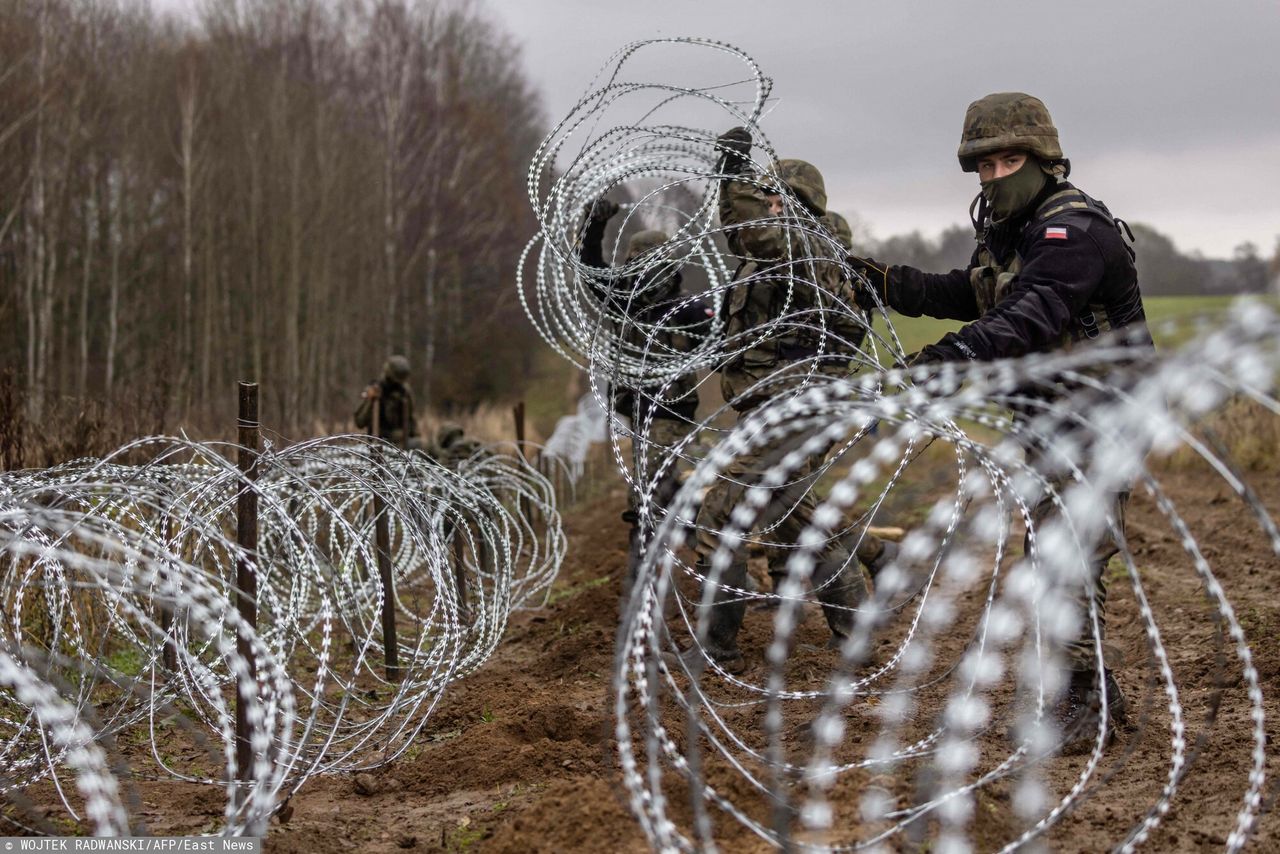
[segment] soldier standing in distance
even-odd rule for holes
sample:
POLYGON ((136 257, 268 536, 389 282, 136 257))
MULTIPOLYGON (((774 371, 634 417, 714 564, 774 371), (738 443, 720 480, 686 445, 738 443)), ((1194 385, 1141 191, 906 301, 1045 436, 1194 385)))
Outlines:
POLYGON ((382 378, 371 383, 364 391, 361 402, 355 413, 355 424, 359 429, 372 430, 375 400, 378 407, 378 436, 405 449, 420 448, 412 393, 407 384, 410 368, 407 358, 401 355, 392 355, 385 363, 382 378))
MULTIPOLYGON (((958 157, 963 171, 978 173, 982 190, 971 208, 978 245, 967 268, 934 275, 907 266, 886 266, 871 259, 855 259, 882 301, 901 314, 967 321, 969 325, 924 348, 910 360, 911 365, 952 361, 985 361, 1071 348, 1115 329, 1119 341, 1139 349, 1152 348, 1131 248, 1107 207, 1067 182, 1070 170, 1048 110, 1039 99, 1023 93, 995 93, 972 103, 967 110, 958 157)), ((1067 691, 1055 711, 1069 751, 1090 740, 1099 712, 1099 686, 1105 683, 1110 721, 1123 723, 1127 703, 1109 669, 1097 673, 1095 639, 1086 614, 1091 596, 1096 603, 1101 622, 1106 594, 1104 567, 1120 548, 1109 529, 1090 555, 1091 580, 1074 594, 1080 614, 1085 614, 1083 636, 1066 646, 1071 671, 1067 691)), ((1122 531, 1129 493, 1127 489, 1111 496, 1110 515, 1122 531)), ((1046 494, 1032 512, 1038 526, 1052 517, 1053 504, 1046 494)), ((1045 447, 1029 447, 1028 462, 1042 460, 1045 447)), ((875 302, 863 293, 863 305, 870 308, 875 302)), ((1067 480, 1050 478, 1060 490, 1067 480)))

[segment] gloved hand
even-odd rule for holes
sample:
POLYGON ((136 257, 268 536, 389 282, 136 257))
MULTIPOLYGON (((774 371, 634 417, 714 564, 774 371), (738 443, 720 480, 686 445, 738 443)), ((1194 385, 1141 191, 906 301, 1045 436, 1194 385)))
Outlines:
POLYGON ((945 352, 936 345, 931 344, 924 347, 915 353, 907 357, 906 364, 907 368, 912 368, 932 364, 940 364, 948 360, 945 352))
POLYGON ((716 142, 716 149, 721 152, 721 156, 718 171, 728 175, 738 175, 750 170, 750 152, 752 144, 752 138, 750 132, 745 128, 740 126, 731 129, 720 135, 716 142))
POLYGON ((854 284, 857 303, 860 308, 866 311, 874 310, 877 306, 876 300, 872 295, 872 291, 879 297, 882 304, 887 304, 887 277, 888 267, 873 259, 850 255, 847 260, 850 267, 866 281, 855 280, 854 284))
POLYGON ((620 209, 618 204, 603 196, 587 204, 584 208, 585 218, 589 221, 601 223, 607 221, 615 215, 620 209))

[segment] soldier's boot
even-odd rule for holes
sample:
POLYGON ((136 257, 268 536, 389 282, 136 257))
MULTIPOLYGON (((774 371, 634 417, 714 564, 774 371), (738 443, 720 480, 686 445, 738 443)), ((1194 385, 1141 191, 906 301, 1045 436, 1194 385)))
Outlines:
POLYGON ((853 633, 856 620, 855 610, 867 597, 866 581, 861 568, 843 548, 836 548, 820 560, 813 577, 813 584, 832 634, 826 645, 828 649, 838 649, 853 633))
MULTIPOLYGON (((1090 669, 1071 671, 1067 691, 1054 710, 1054 717, 1062 738, 1062 753, 1067 756, 1091 751, 1096 740, 1101 709, 1100 694, 1096 685, 1096 671, 1090 669)), ((1127 723, 1127 702, 1110 669, 1104 669, 1104 679, 1107 698, 1107 727, 1104 737, 1104 746, 1114 739, 1116 728, 1127 723)))
POLYGON ((781 601, 778 596, 781 587, 786 577, 786 568, 776 570, 771 566, 768 572, 771 583, 771 591, 773 595, 759 600, 751 608, 755 611, 775 611, 780 607, 781 601))
MULTIPOLYGON (((696 671, 710 662, 731 674, 737 675, 745 671, 746 663, 736 641, 746 612, 746 604, 738 590, 745 588, 747 573, 745 559, 736 560, 723 574, 708 616, 707 642, 703 645, 694 645, 679 653, 665 653, 663 657, 670 666, 678 666, 688 671, 696 671), (727 586, 737 590, 726 590, 727 586)), ((697 568, 705 578, 711 573, 709 567, 700 561, 697 568)))
POLYGON ((627 510, 622 515, 622 520, 629 523, 628 558, 626 574, 622 590, 624 602, 628 600, 632 589, 637 579, 643 552, 643 541, 641 528, 637 514, 631 510, 627 510))
POLYGON ((858 548, 858 560, 865 566, 870 575, 873 582, 881 571, 897 558, 899 551, 899 545, 892 541, 874 538, 869 535, 864 538, 863 545, 858 548))

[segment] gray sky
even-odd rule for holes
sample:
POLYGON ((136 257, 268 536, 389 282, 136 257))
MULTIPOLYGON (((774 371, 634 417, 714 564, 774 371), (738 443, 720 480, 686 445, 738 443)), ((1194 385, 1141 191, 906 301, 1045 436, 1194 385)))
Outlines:
POLYGON ((607 57, 628 42, 658 36, 702 36, 733 44, 750 54, 774 81, 775 108, 762 125, 781 155, 814 161, 826 177, 832 209, 856 213, 878 238, 918 228, 930 237, 948 225, 967 221, 967 205, 977 190, 976 176, 961 172, 954 156, 967 103, 992 91, 1027 91, 1045 100, 1056 122, 1065 154, 1073 160, 1073 181, 1127 220, 1145 222, 1170 235, 1180 248, 1222 258, 1247 239, 1270 257, 1280 232, 1280 4, 1273 0, 1232 0, 1222 3, 1139 0, 956 3, 895 0, 878 2, 711 0, 486 0, 490 10, 524 46, 525 67, 543 93, 550 122, 565 117, 607 57))

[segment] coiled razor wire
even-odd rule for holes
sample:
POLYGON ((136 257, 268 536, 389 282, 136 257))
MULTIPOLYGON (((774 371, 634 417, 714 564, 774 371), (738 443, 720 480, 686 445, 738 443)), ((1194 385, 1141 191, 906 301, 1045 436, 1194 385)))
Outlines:
MULTIPOLYGON (((1118 571, 1133 590, 1149 653, 1151 684, 1164 694, 1169 736, 1165 779, 1140 818, 1111 844, 1135 851, 1160 824, 1218 717, 1216 699, 1194 741, 1144 572, 1110 511, 1112 495, 1134 488, 1151 496, 1206 592, 1217 628, 1245 681, 1252 749, 1226 851, 1244 847, 1262 809, 1266 756, 1263 696, 1244 631, 1200 544, 1146 459, 1193 452, 1242 500, 1269 549, 1280 555, 1280 536, 1271 515, 1211 432, 1212 415, 1240 400, 1275 418, 1280 320, 1266 305, 1247 304, 1176 352, 1160 353, 1101 342, 1072 351, 1002 362, 903 371, 905 354, 883 306, 869 318, 825 291, 815 270, 845 256, 819 221, 788 197, 776 221, 792 235, 793 255, 770 271, 770 286, 786 292, 779 318, 767 326, 728 335, 720 308, 760 277, 738 281, 715 213, 722 180, 714 140, 726 128, 741 124, 752 132, 756 169, 765 174, 776 155, 761 126, 773 85, 746 53, 712 40, 674 38, 635 42, 613 55, 569 115, 550 132, 530 167, 528 191, 540 228, 521 261, 520 294, 531 321, 551 347, 590 375, 592 392, 609 413, 620 390, 641 389, 658 403, 673 403, 675 380, 697 375, 705 409, 717 371, 763 343, 803 328, 817 344, 814 358, 762 375, 746 396, 770 398, 729 428, 729 402, 686 426, 687 436, 648 463, 652 420, 609 419, 615 462, 636 494, 647 537, 640 574, 624 609, 614 676, 618 746, 632 810, 656 850, 712 850, 748 836, 788 850, 891 850, 932 837, 938 852, 974 850, 979 796, 994 796, 1012 823, 979 843, 990 850, 1037 849, 1088 798, 1121 776, 1134 750, 1109 743, 1107 684, 1100 679, 1094 738, 1078 762, 1063 757, 1053 709, 1065 686, 1064 644, 1090 625, 1096 671, 1106 665, 1089 567, 1092 546, 1109 532, 1119 541, 1118 571), (802 625, 815 564, 828 543, 859 544, 916 479, 937 479, 920 458, 947 462, 951 488, 903 538, 897 559, 874 578, 874 593, 855 608, 855 630, 831 653, 805 647, 802 625), (743 650, 764 649, 764 667, 731 674, 709 655, 671 657, 681 643, 704 648, 716 592, 778 607, 767 616, 748 615, 743 650), (708 565, 696 564, 690 551, 704 494, 741 456, 770 449, 767 469, 734 509, 708 565), (603 195, 624 203, 618 235, 639 228, 662 228, 671 236, 661 250, 626 262, 621 235, 606 245, 604 270, 578 260, 584 208, 603 195), (798 479, 807 459, 826 454, 812 489, 818 507, 798 543, 782 542, 763 515, 777 491, 798 479), (783 551, 786 577, 774 592, 727 586, 724 571, 756 547, 783 551), (702 293, 686 293, 656 322, 630 310, 665 266, 706 280, 702 293), (697 298, 710 303, 716 318, 691 348, 675 350, 660 337, 681 305, 697 298), (655 506, 653 491, 668 471, 681 464, 696 466, 668 507, 655 506), (792 300, 805 288, 818 299, 792 300), (1026 531, 1026 554, 1013 540, 1026 531)), ((1149 691, 1132 744, 1160 718, 1149 691)), ((844 571, 862 572, 851 556, 844 571)))
POLYGON ((103 460, 0 475, 0 678, 0 782, 11 801, 45 781, 74 818, 101 835, 144 829, 118 792, 141 780, 179 780, 227 787, 224 833, 262 832, 271 813, 312 775, 376 767, 400 756, 420 731, 449 684, 479 667, 494 650, 513 610, 542 603, 564 556, 565 542, 551 484, 519 457, 486 449, 448 466, 366 437, 346 436, 271 448, 259 455, 256 481, 247 481, 232 460, 238 447, 161 437, 138 440, 103 460), (389 680, 383 670, 382 602, 386 594, 378 571, 374 507, 386 513, 401 679, 389 680), (230 704, 239 683, 246 692, 255 765, 240 785, 230 704), (247 554, 236 543, 235 505, 243 489, 258 493, 259 548, 247 554), (257 577, 258 630, 244 624, 236 610, 235 565, 245 559, 257 577), (237 636, 251 642, 257 679, 236 648, 237 636), (76 787, 68 787, 63 768, 75 774, 76 787))

